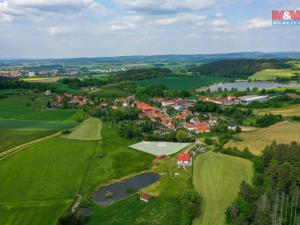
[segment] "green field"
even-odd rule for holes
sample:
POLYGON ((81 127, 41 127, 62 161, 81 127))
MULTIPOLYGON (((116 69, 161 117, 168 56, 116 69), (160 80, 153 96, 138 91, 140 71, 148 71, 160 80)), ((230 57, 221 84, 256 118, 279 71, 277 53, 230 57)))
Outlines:
POLYGON ((193 225, 226 225, 225 214, 226 210, 237 195, 239 189, 240 183, 244 180, 251 183, 252 173, 252 164, 250 161, 240 158, 218 153, 208 152, 203 154, 202 154, 195 159, 193 163, 193 183, 201 195, 203 200, 202 206, 201 217, 194 219, 193 225))
POLYGON ((101 130, 102 124, 99 118, 88 118, 77 126, 77 127, 74 128, 70 134, 61 136, 61 137, 69 139, 84 140, 100 140, 101 138, 101 130))
MULTIPOLYGON (((267 69, 260 71, 252 75, 249 79, 254 80, 262 80, 260 81, 269 80, 276 80, 278 77, 283 78, 289 78, 293 77, 297 75, 297 71, 289 69, 267 69)), ((298 73, 300 72, 299 70, 298 73)))
POLYGON ((108 86, 101 87, 99 91, 93 92, 93 96, 94 95, 101 98, 110 98, 125 97, 130 95, 130 93, 115 86, 110 86, 112 85, 108 86))
POLYGON ((155 163, 151 170, 160 174, 161 174, 161 180, 141 191, 151 194, 153 196, 157 196, 153 200, 148 203, 142 202, 137 194, 106 207, 93 206, 93 212, 87 225, 115 225, 119 224, 126 225, 184 225, 189 223, 186 219, 182 205, 180 201, 185 190, 192 188, 191 175, 191 168, 188 168, 188 171, 178 167, 176 157, 170 157, 170 156, 162 161, 155 163), (173 175, 177 172, 177 176, 173 175))
POLYGON ((41 94, 29 93, 24 94, 11 95, 6 98, 0 98, 0 118, 11 119, 27 120, 46 121, 51 121, 62 122, 67 120, 77 112, 74 110, 57 110, 47 109, 46 106, 47 101, 52 99, 49 97, 41 94))
POLYGON ((2 152, 9 149, 25 143, 50 135, 57 132, 54 130, 32 130, 4 129, 0 129, 0 152, 2 152))
POLYGON ((118 136, 116 131, 113 127, 105 126, 102 133, 103 139, 100 141, 88 141, 60 138, 58 137, 43 141, 0 160, 0 179, 2 184, 0 191, 0 215, 5 214, 5 217, 0 216, 0 224, 9 225, 13 222, 13 225, 54 225, 57 221, 59 217, 63 215, 75 199, 76 195, 80 193, 84 196, 89 196, 95 191, 97 187, 105 184, 115 179, 149 168, 153 159, 153 156, 130 149, 126 147, 134 141, 124 139, 118 136))
POLYGON ((158 84, 164 85, 167 87, 171 89, 182 90, 189 90, 199 88, 210 85, 216 83, 222 82, 226 80, 226 78, 219 77, 205 76, 199 76, 195 77, 168 77, 151 79, 138 81, 139 84, 149 85, 158 84))
POLYGON ((236 147, 242 151, 245 147, 248 147, 250 151, 254 154, 259 155, 264 148, 269 145, 274 141, 278 143, 285 143, 287 144, 293 141, 300 141, 300 135, 299 137, 300 129, 300 123, 293 121, 284 121, 266 128, 259 128, 253 131, 243 132, 237 135, 238 138, 242 140, 238 141, 231 141, 226 144, 225 147, 236 147))
POLYGON ((287 117, 300 116, 300 105, 289 105, 289 106, 278 108, 259 109, 255 109, 254 112, 254 114, 262 116, 268 113, 276 114, 280 114, 284 117, 287 117))

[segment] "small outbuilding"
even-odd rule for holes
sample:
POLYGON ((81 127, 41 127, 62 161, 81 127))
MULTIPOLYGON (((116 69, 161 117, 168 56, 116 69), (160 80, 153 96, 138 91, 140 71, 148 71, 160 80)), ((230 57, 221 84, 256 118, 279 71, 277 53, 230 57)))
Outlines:
POLYGON ((140 196, 140 200, 145 202, 149 202, 153 197, 151 195, 144 193, 143 192, 140 196))

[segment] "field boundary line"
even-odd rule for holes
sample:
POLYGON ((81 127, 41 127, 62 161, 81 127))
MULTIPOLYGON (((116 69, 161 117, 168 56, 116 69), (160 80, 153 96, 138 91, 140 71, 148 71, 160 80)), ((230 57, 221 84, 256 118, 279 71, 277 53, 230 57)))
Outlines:
POLYGON ((10 155, 19 151, 25 149, 25 148, 42 141, 45 140, 50 139, 57 136, 61 135, 62 131, 55 133, 38 139, 28 142, 25 143, 0 153, 0 160, 2 160, 10 155))

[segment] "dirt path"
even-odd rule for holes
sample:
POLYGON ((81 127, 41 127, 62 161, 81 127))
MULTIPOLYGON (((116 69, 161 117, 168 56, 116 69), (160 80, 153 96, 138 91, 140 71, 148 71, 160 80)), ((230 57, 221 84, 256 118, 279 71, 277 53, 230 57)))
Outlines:
POLYGON ((41 138, 28 142, 25 143, 10 149, 0 153, 0 160, 2 160, 8 156, 21 150, 25 149, 25 148, 30 146, 41 141, 45 140, 61 135, 61 131, 59 132, 54 134, 41 138))

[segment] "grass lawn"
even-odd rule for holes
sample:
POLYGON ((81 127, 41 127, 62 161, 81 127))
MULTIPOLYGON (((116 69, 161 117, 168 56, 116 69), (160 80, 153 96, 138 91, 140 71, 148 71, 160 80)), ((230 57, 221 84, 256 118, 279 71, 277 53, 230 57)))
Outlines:
POLYGON ((260 71, 252 75, 249 79, 254 80, 259 80, 263 81, 266 80, 275 80, 278 78, 276 77, 290 78, 294 76, 296 76, 297 71, 296 71, 289 69, 266 69, 261 71, 260 71))
POLYGON ((81 123, 76 127, 74 129, 70 134, 61 136, 61 137, 69 139, 86 140, 100 140, 101 138, 101 130, 102 124, 99 118, 89 118, 87 119, 81 123))
POLYGON ((102 87, 101 87, 99 91, 93 92, 93 96, 94 95, 101 98, 110 98, 125 97, 129 95, 130 95, 130 93, 117 87, 110 85, 102 87))
POLYGON ((41 138, 57 132, 58 131, 52 130, 32 130, 6 129, 0 129, 0 152, 2 152, 9 149, 33 140, 41 138))
POLYGON ((210 85, 216 83, 222 82, 228 79, 225 79, 227 78, 208 76, 198 76, 196 77, 168 77, 145 80, 138 81, 139 84, 149 85, 158 84, 164 85, 171 89, 182 90, 189 90, 199 88, 210 85))
POLYGON ((288 105, 290 106, 280 108, 276 108, 260 109, 256 109, 254 110, 254 114, 259 115, 265 115, 266 113, 279 114, 280 114, 285 117, 300 116, 300 105, 288 105))
POLYGON ((242 132, 236 136, 242 140, 240 141, 231 141, 224 146, 227 147, 236 147, 242 151, 247 146, 251 152, 255 154, 259 155, 264 148, 275 140, 278 143, 289 143, 293 141, 300 141, 300 123, 293 121, 283 121, 272 126, 265 128, 259 128, 254 131, 242 132))
POLYGON ((244 180, 250 183, 252 176, 252 164, 250 161, 240 158, 213 152, 207 152, 199 156, 194 160, 193 171, 193 183, 203 198, 201 216, 193 221, 193 225, 226 225, 225 216, 225 212, 238 193, 240 183, 244 180))

